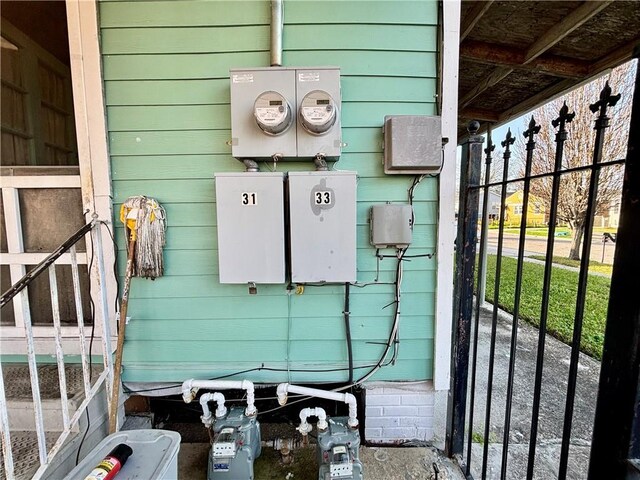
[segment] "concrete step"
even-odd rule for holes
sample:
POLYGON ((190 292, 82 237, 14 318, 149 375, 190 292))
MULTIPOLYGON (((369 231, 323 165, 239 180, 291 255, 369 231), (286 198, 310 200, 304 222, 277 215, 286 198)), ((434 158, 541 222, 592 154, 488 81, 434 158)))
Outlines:
MULTIPOLYGON (((17 431, 35 431, 35 420, 29 368, 26 363, 2 363, 2 369, 4 380, 10 429, 17 431)), ((45 431, 52 432, 58 432, 63 430, 62 412, 62 401, 60 397, 58 370, 56 364, 38 365, 38 375, 45 431)), ((67 400, 70 416, 75 412, 84 399, 84 392, 82 372, 82 366, 75 364, 65 365, 65 372, 67 387, 67 400)), ((100 373, 102 365, 92 367, 94 379, 100 373)))
MULTIPOLYGON (((38 448, 37 435, 35 431, 10 431, 15 475, 16 480, 27 480, 32 478, 34 474, 40 466, 38 448)), ((58 439, 60 432, 46 432, 46 441, 47 449, 50 449, 58 439)), ((4 457, 0 451, 0 478, 4 479, 6 476, 4 465, 4 457)))
MULTIPOLYGON (((98 390, 96 396, 92 399, 86 412, 79 417, 79 425, 69 435, 51 459, 44 472, 42 478, 51 479, 62 479, 76 466, 76 457, 81 461, 108 433, 108 415, 106 386, 103 384, 98 390)), ((30 479, 40 466, 39 460, 36 431, 11 430, 11 441, 16 479, 30 479)), ((47 451, 51 453, 51 448, 58 440, 60 436, 60 431, 51 430, 46 432, 47 451)), ((0 479, 6 478, 4 470, 4 460, 0 454, 0 479)), ((78 401, 79 406, 85 393, 75 393, 71 401, 78 401)), ((124 423, 124 410, 121 406, 119 410, 119 424, 124 423)), ((42 403, 55 402, 60 406, 60 399, 44 399, 42 403)), ((45 415, 52 414, 51 411, 46 411, 45 415)), ((45 421, 45 425, 50 422, 45 421)))

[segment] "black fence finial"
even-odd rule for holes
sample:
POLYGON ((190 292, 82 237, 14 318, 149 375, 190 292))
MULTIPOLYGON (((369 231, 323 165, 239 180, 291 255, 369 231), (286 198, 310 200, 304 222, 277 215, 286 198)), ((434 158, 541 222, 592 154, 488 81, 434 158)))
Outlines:
POLYGON ((501 145, 506 148, 506 152, 510 152, 510 145, 514 144, 515 140, 515 138, 512 134, 510 128, 509 128, 504 141, 501 142, 501 145))
POLYGON ((540 132, 541 126, 536 124, 534 117, 532 116, 528 126, 529 127, 523 134, 524 137, 528 139, 527 146, 527 150, 531 150, 535 147, 535 143, 534 136, 540 132))
POLYGON ((565 131, 565 127, 566 123, 570 123, 575 116, 575 112, 570 113, 567 105, 565 101, 559 112, 558 118, 554 119, 552 122, 553 127, 556 128, 560 125, 560 132, 565 131))
POLYGON ((606 116, 606 111, 608 106, 615 106, 620 99, 622 94, 612 95, 612 90, 607 80, 600 94, 600 99, 589 107, 592 112, 595 113, 600 109, 600 117, 606 116))

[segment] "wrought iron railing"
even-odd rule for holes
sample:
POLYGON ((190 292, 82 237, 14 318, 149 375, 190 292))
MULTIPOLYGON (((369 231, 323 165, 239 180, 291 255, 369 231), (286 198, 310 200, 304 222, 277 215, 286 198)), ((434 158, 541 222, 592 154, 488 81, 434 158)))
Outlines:
MULTIPOLYGON (((558 210, 563 176, 578 172, 588 172, 586 207, 584 213, 584 236, 581 247, 568 374, 566 380, 559 380, 566 389, 564 408, 557 478, 567 479, 573 424, 580 351, 585 313, 599 178, 604 169, 620 168, 626 160, 603 161, 604 132, 610 125, 609 110, 619 99, 607 84, 590 110, 596 114, 594 150, 590 162, 566 169, 563 157, 568 136, 567 125, 574 117, 565 102, 552 124, 557 128, 554 165, 550 172, 532 173, 536 140, 541 128, 532 117, 524 136, 526 140, 526 153, 521 175, 509 178, 511 147, 515 140, 510 130, 501 144, 504 150, 501 181, 490 181, 493 149, 490 137, 485 152, 485 182, 480 181, 484 137, 477 135, 479 124, 473 121, 469 129, 470 136, 463 146, 456 262, 454 358, 446 446, 449 455, 458 459, 468 477, 472 479, 472 461, 480 456, 481 466, 475 469, 482 478, 517 478, 509 474, 509 458, 519 326, 523 288, 527 218, 531 211, 532 181, 550 179, 546 244, 537 344, 531 346, 537 352, 530 411, 531 415, 526 470, 520 478, 532 479, 537 458, 546 339, 550 308, 556 227, 559 219, 558 210), (517 247, 514 291, 512 299, 507 377, 501 442, 493 473, 488 472, 490 460, 491 427, 496 425, 492 402, 495 384, 496 339, 500 312, 501 266, 504 252, 507 187, 522 183, 522 206, 517 247), (487 219, 490 188, 501 188, 495 270, 488 351, 486 401, 483 412, 477 412, 479 363, 478 354, 481 305, 484 301, 484 294, 473 303, 475 279, 479 200, 482 193, 482 219, 487 219), (484 414, 484 427, 480 437, 473 430, 474 416, 484 414)), ((640 165, 638 161, 637 140, 640 117, 639 81, 637 79, 629 138, 629 147, 620 215, 620 229, 617 237, 598 402, 596 413, 589 478, 624 478, 613 474, 602 476, 606 468, 618 468, 626 462, 630 463, 640 449, 640 433, 633 419, 638 383, 640 354, 638 344, 640 333, 638 314, 640 302, 637 292, 622 301, 622 291, 633 283, 637 288, 640 265, 633 270, 629 261, 638 258, 640 235, 637 217, 640 206, 640 165), (612 415, 614 392, 624 396, 624 414, 612 415), (616 352, 613 342, 616 337, 624 352, 616 352), (627 385, 610 381, 621 376, 626 380, 627 385), (607 445, 616 436, 617 450, 607 445), (636 339, 622 342, 625 334, 636 339), (613 426, 608 417, 618 422, 613 426), (621 321, 621 312, 628 316, 621 321)), ((480 258, 485 257, 487 230, 484 224, 480 234, 480 258)), ((479 262, 476 275, 481 279, 486 275, 486 264, 479 262)))
MULTIPOLYGON (((40 465, 33 478, 40 478, 67 440, 92 400, 104 384, 109 398, 113 382, 113 373, 111 353, 111 332, 107 306, 106 277, 103 255, 101 228, 102 222, 95 218, 90 222, 82 227, 52 253, 5 292, 1 295, 0 304, 3 307, 13 300, 23 304, 26 353, 29 370, 37 440, 38 456, 40 465), (38 371, 37 356, 32 322, 30 317, 28 285, 48 271, 53 321, 52 331, 58 375, 62 422, 62 432, 53 446, 47 451, 43 409, 38 371), (62 339, 59 293, 55 262, 68 253, 70 257, 74 299, 77 321, 77 331, 82 371, 84 398, 75 411, 70 411, 67 390, 67 381, 65 371, 65 354, 62 339), (102 348, 103 372, 92 382, 91 355, 87 347, 88 337, 85 331, 85 325, 78 258, 76 251, 76 244, 88 236, 90 237, 92 262, 88 262, 90 271, 95 257, 98 279, 100 308, 96 308, 92 328, 98 328, 102 348)), ((8 480, 12 480, 16 475, 4 378, 0 367, 0 421, 5 475, 8 480)))

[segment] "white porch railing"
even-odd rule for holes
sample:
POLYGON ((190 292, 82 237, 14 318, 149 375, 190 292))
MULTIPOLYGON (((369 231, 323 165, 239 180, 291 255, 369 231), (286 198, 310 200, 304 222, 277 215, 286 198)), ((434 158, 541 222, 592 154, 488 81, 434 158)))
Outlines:
MULTIPOLYGON (((83 227, 18 281, 6 292, 2 294, 0 305, 5 306, 11 301, 20 308, 26 344, 26 353, 29 369, 39 460, 40 465, 33 478, 40 479, 55 456, 67 440, 91 401, 105 382, 108 399, 113 385, 113 375, 111 337, 112 333, 108 316, 107 295, 105 287, 106 281, 101 230, 102 222, 95 218, 91 222, 83 227), (31 321, 29 305, 28 286, 33 280, 47 270, 48 273, 53 319, 52 333, 54 341, 60 393, 62 423, 63 431, 51 449, 47 450, 43 412, 36 356, 38 354, 34 339, 34 328, 31 321), (67 394, 67 383, 65 372, 65 351, 68 341, 63 345, 63 333, 60 315, 56 266, 65 263, 71 265, 74 299, 78 327, 66 327, 74 328, 79 348, 83 375, 84 399, 74 412, 70 412, 67 394), (92 385, 89 353, 86 348, 87 342, 84 320, 76 244, 89 235, 97 268, 97 282, 92 283, 99 285, 99 308, 95 308, 94 324, 91 328, 96 328, 101 341, 101 350, 104 369, 92 385)), ((14 479, 16 475, 12 446, 9 417, 3 374, 0 367, 0 421, 5 474, 8 480, 14 479)), ((109 409, 118 407, 109 405, 109 409)))

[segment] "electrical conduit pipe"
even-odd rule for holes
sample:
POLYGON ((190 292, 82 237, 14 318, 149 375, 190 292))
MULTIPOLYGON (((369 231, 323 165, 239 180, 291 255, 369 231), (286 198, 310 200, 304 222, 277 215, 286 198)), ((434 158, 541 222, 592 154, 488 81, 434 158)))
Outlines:
POLYGON ((213 417, 210 410, 208 406, 208 402, 213 401, 217 402, 217 407, 215 413, 215 418, 220 418, 224 417, 227 413, 227 409, 225 406, 225 398, 223 394, 218 392, 208 393, 203 394, 200 398, 200 403, 202 407, 203 412, 202 421, 206 426, 211 426, 213 423, 213 417))
POLYGON ((349 407, 349 413, 348 426, 352 428, 358 428, 357 411, 357 401, 354 395, 347 393, 341 393, 293 385, 286 383, 278 384, 277 391, 278 401, 281 406, 285 405, 287 402, 288 393, 293 393, 320 398, 347 403, 349 407))
POLYGON ((301 422, 297 429, 304 437, 312 430, 312 426, 307 422, 308 417, 316 416, 318 419, 317 426, 318 430, 325 430, 328 426, 326 418, 327 416, 325 410, 319 407, 314 408, 305 408, 301 410, 299 415, 301 422))
POLYGON ((251 381, 245 380, 240 381, 218 380, 201 380, 189 379, 182 383, 182 395, 185 403, 190 403, 195 397, 200 388, 211 390, 218 390, 241 389, 246 390, 247 400, 247 407, 244 413, 248 416, 257 415, 257 410, 255 406, 255 392, 254 385, 251 381))

